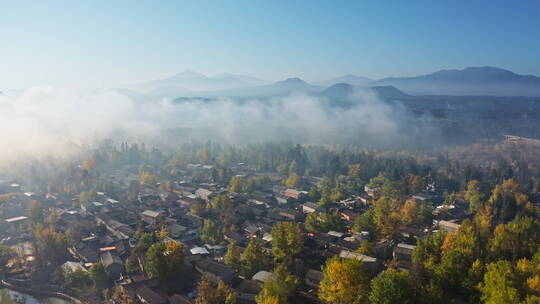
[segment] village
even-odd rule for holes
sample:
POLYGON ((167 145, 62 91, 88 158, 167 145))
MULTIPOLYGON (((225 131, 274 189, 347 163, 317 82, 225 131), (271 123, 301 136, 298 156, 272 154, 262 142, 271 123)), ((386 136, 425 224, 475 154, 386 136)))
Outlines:
POLYGON ((302 183, 295 181, 294 168, 289 175, 272 172, 261 172, 254 164, 236 163, 229 166, 231 179, 229 183, 216 181, 214 165, 189 163, 176 169, 175 178, 138 171, 136 167, 127 165, 106 171, 107 179, 114 180, 120 185, 121 195, 98 191, 85 198, 58 192, 24 192, 25 186, 5 179, 0 185, 0 194, 11 194, 1 205, 0 241, 18 250, 19 262, 6 274, 3 282, 24 288, 70 293, 66 286, 73 273, 87 272, 97 263, 103 266, 108 281, 101 286, 111 291, 108 297, 112 303, 135 303, 158 304, 195 303, 198 296, 198 283, 204 278, 214 286, 225 285, 234 296, 236 303, 255 303, 266 281, 272 279, 274 269, 272 265, 273 248, 276 244, 275 227, 283 222, 294 223, 300 241, 294 244, 291 267, 299 281, 293 295, 303 303, 319 303, 318 293, 325 263, 333 257, 361 261, 372 278, 387 268, 408 272, 413 268, 412 256, 418 241, 441 230, 454 234, 467 216, 466 203, 459 199, 448 201, 434 184, 423 185, 402 200, 416 206, 427 206, 420 221, 404 221, 391 236, 367 230, 359 217, 373 211, 373 202, 380 198, 383 185, 377 183, 376 178, 365 184, 353 183, 351 175, 337 174, 334 179, 342 185, 356 185, 338 200, 327 201, 318 194, 328 181, 326 176, 302 176, 302 183), (68 236, 67 256, 36 265, 32 240, 32 204, 40 201, 40 217, 54 226, 55 232, 68 236), (164 279, 148 269, 140 250, 142 240, 152 235, 153 243, 179 243, 182 253, 182 264, 173 275, 164 279), (248 246, 250 252, 260 250, 265 258, 247 269, 242 265, 248 246), (52 273, 64 272, 61 280, 50 279, 52 273), (245 187, 246 181, 254 181, 255 186, 245 187))

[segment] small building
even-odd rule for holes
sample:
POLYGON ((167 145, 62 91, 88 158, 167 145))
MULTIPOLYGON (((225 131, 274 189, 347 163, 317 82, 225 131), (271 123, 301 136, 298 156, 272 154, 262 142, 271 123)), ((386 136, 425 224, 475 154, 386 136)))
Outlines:
POLYGON ((162 212, 150 210, 145 210, 141 215, 142 220, 148 224, 154 225, 164 220, 165 216, 162 212))
POLYGON ((117 253, 110 251, 108 251, 101 254, 101 260, 103 264, 108 275, 112 278, 118 278, 123 273, 124 269, 124 265, 120 257, 117 253))
POLYGON ((169 192, 160 196, 163 201, 173 203, 178 201, 179 200, 179 196, 175 193, 171 191, 172 192, 169 192))
POLYGON ((371 187, 366 185, 365 187, 364 185, 364 190, 367 194, 370 197, 375 199, 378 198, 379 194, 380 194, 380 190, 379 188, 371 187))
POLYGON ((277 213, 281 216, 289 220, 296 221, 301 220, 303 217, 301 213, 297 211, 292 209, 281 208, 277 210, 277 213))
POLYGON ((307 202, 302 205, 302 210, 305 214, 306 213, 320 212, 321 210, 320 206, 318 204, 311 202, 307 202))
POLYGON ((195 247, 191 249, 190 250, 191 254, 194 255, 208 255, 211 253, 206 249, 208 248, 202 247, 195 247))
POLYGON ((170 302, 164 297, 147 286, 143 286, 143 287, 136 291, 137 298, 142 302, 140 303, 149 304, 166 304, 170 302))
POLYGON ((187 230, 188 229, 184 226, 178 225, 180 224, 173 223, 167 227, 167 229, 171 237, 176 238, 178 238, 182 236, 187 230))
POLYGON ((395 243, 391 240, 384 239, 377 241, 373 246, 373 250, 375 254, 375 256, 381 259, 386 259, 391 258, 392 253, 392 249, 395 243))
POLYGON ((278 204, 287 204, 291 201, 289 197, 279 194, 278 194, 274 196, 276 201, 277 201, 278 204))
POLYGON ((438 222, 439 229, 444 230, 447 232, 454 233, 458 231, 461 225, 453 222, 442 220, 438 222))
POLYGON ((202 188, 200 188, 195 191, 196 196, 206 201, 210 201, 213 197, 213 192, 209 190, 202 188))
POLYGON ((293 199, 298 200, 302 199, 304 197, 304 193, 301 191, 294 189, 286 189, 283 194, 285 196, 293 199))
POLYGON ((247 239, 246 240, 246 236, 235 231, 229 230, 224 233, 224 235, 225 239, 230 243, 234 243, 239 246, 243 246, 247 239))
POLYGON ((401 261, 412 261, 412 255, 416 246, 403 243, 400 243, 394 248, 393 255, 394 260, 401 261))
POLYGON ((377 271, 378 267, 379 269, 379 264, 377 258, 357 253, 345 250, 342 250, 339 255, 339 257, 349 259, 355 259, 363 262, 367 269, 373 272, 377 271))
POLYGON ((248 236, 253 237, 251 236, 256 236, 261 230, 260 228, 254 225, 249 225, 245 227, 244 230, 248 235, 248 236))
POLYGON ((197 204, 196 196, 194 195, 190 195, 186 196, 182 196, 179 200, 180 205, 183 207, 189 208, 194 205, 197 204))
POLYGON ((205 275, 209 278, 209 280, 216 284, 221 280, 226 284, 230 284, 236 276, 234 270, 226 265, 220 263, 208 258, 197 261, 194 262, 194 267, 200 274, 205 275))

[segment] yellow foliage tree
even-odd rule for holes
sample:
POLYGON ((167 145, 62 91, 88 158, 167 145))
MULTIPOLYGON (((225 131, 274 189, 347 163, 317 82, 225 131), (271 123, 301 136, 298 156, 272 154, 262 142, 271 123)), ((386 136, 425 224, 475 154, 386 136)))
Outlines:
POLYGON ((289 187, 290 188, 296 188, 300 187, 301 181, 300 177, 296 173, 292 172, 289 176, 285 182, 285 186, 289 187))
POLYGON ((146 172, 142 172, 139 179, 139 183, 142 185, 154 185, 156 184, 158 180, 156 176, 150 173, 145 171, 146 172))
POLYGON ((366 303, 369 291, 369 277, 362 262, 354 259, 341 259, 338 257, 332 257, 323 268, 324 277, 320 284, 319 297, 322 301, 331 304, 355 304, 366 303))

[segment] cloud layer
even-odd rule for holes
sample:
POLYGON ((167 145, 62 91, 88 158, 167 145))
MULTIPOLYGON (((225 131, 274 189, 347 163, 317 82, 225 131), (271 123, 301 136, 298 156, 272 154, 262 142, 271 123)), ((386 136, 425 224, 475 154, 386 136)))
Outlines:
POLYGON ((395 142, 404 136, 402 131, 407 115, 402 108, 382 102, 371 90, 356 91, 352 98, 357 105, 349 109, 328 106, 328 102, 324 98, 303 94, 293 94, 283 97, 239 102, 231 99, 219 99, 208 102, 193 100, 175 102, 168 98, 140 102, 115 90, 91 91, 49 87, 35 87, 16 94, 0 94, 0 159, 7 160, 23 155, 39 156, 62 153, 66 143, 71 142, 81 145, 88 145, 97 139, 108 138, 119 140, 165 142, 164 134, 176 140, 209 140, 232 143, 241 143, 286 140, 301 143, 338 143, 352 140, 375 144, 395 142))

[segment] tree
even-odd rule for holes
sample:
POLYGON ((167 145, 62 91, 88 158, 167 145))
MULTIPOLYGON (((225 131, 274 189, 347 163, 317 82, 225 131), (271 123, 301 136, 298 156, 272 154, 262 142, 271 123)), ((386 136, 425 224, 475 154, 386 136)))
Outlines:
POLYGON ((413 303, 418 303, 415 292, 415 288, 412 277, 408 272, 404 272, 392 269, 388 269, 380 274, 371 281, 371 291, 369 295, 369 300, 371 304, 387 304, 400 303, 404 304, 413 303))
POLYGON ((509 261, 501 260, 487 265, 487 270, 484 276, 484 281, 480 284, 479 288, 481 292, 481 299, 484 303, 489 304, 519 303, 522 296, 519 289, 520 281, 519 275, 515 270, 512 264, 509 261))
POLYGON ((219 281, 216 288, 213 286, 211 281, 205 276, 199 282, 197 286, 197 297, 195 300, 196 304, 236 304, 236 297, 233 291, 222 282, 224 281, 219 281))
POLYGON ((501 258, 507 258, 515 261, 520 258, 530 258, 538 249, 538 245, 540 242, 540 225, 538 221, 529 217, 517 217, 509 223, 498 225, 495 230, 493 237, 489 242, 489 250, 491 255, 494 259, 501 258))
POLYGON ((244 192, 244 188, 245 188, 244 182, 241 176, 236 175, 231 178, 228 189, 231 192, 239 193, 240 192, 244 192))
POLYGON ((34 200, 28 205, 27 210, 27 215, 29 219, 30 222, 35 225, 35 224, 39 224, 43 223, 44 219, 44 208, 41 202, 34 200))
POLYGON ((216 196, 214 200, 213 199, 212 207, 219 210, 230 210, 233 208, 233 204, 230 198, 227 194, 220 194, 216 196))
POLYGON ((197 152, 197 159, 198 159, 200 163, 209 165, 212 161, 212 158, 211 153, 209 149, 202 149, 197 152))
POLYGON ((54 227, 50 227, 44 228, 41 224, 37 224, 34 233, 34 251, 37 262, 41 265, 44 265, 49 262, 58 262, 64 260, 68 256, 67 247, 67 240, 64 234, 55 231, 54 227))
POLYGON ((404 223, 408 225, 416 225, 420 224, 419 215, 419 209, 415 199, 410 199, 405 202, 405 203, 401 209, 401 213, 404 223))
POLYGON ((330 194, 330 199, 335 202, 343 199, 346 198, 346 193, 345 195, 344 189, 339 183, 332 191, 331 196, 330 194))
POLYGON ((330 304, 360 304, 366 302, 369 291, 369 277, 362 262, 355 259, 343 259, 336 256, 329 259, 323 269, 323 279, 320 284, 319 294, 319 298, 323 301, 330 304))
POLYGON ((459 294, 466 291, 462 287, 465 276, 473 262, 466 255, 462 250, 456 249, 452 249, 444 253, 439 264, 434 267, 434 275, 437 283, 446 294, 450 296, 459 294))
POLYGON ((257 300, 256 304, 281 304, 280 299, 274 296, 267 296, 263 298, 261 296, 260 300, 257 300))
POLYGON ((142 171, 140 175, 139 182, 141 185, 145 185, 154 186, 158 181, 158 180, 157 176, 154 175, 149 172, 145 171, 142 171))
POLYGON ((354 232, 359 233, 365 231, 369 233, 369 239, 373 241, 377 239, 378 233, 378 229, 377 224, 375 221, 374 213, 373 209, 371 209, 356 218, 352 228, 354 232))
POLYGON ((324 232, 333 231, 345 232, 346 228, 345 222, 342 218, 340 213, 337 210, 333 212, 326 212, 321 214, 320 217, 321 218, 320 225, 321 228, 324 232))
POLYGON ((329 194, 323 194, 320 199, 319 202, 319 206, 325 210, 326 211, 328 211, 330 208, 332 204, 332 202, 329 196, 329 194))
POLYGON ((117 285, 111 298, 112 301, 117 304, 137 304, 136 299, 132 298, 125 290, 121 285, 117 285))
MULTIPOLYGON (((88 272, 84 270, 80 267, 79 267, 74 271, 68 270, 62 277, 66 282, 70 289, 75 290, 81 289, 92 284, 92 279, 90 276, 89 272, 88 272)), ((63 273, 64 269, 60 269, 60 272, 63 273)))
POLYGON ((175 241, 169 241, 167 242, 159 242, 152 245, 148 250, 146 256, 146 269, 150 277, 154 277, 163 282, 170 281, 181 277, 184 259, 184 253, 182 244, 175 241))
POLYGON ((203 222, 203 226, 201 230, 201 235, 200 237, 203 242, 213 245, 217 245, 223 241, 223 235, 221 230, 213 221, 209 220, 206 220, 203 222))
POLYGON ((79 223, 70 223, 70 224, 65 232, 68 243, 73 246, 79 242, 82 239, 83 235, 83 228, 81 224, 79 223))
POLYGON ((467 260, 470 263, 479 258, 480 254, 480 250, 477 236, 473 226, 472 226, 468 220, 462 222, 460 229, 454 233, 446 233, 441 249, 444 255, 445 254, 453 250, 457 250, 463 254, 463 258, 467 260))
POLYGON ((299 175, 293 172, 293 173, 290 174, 285 182, 285 186, 289 188, 297 188, 301 186, 301 179, 299 175))
POLYGON ((412 258, 414 263, 420 266, 427 266, 437 264, 439 264, 442 253, 442 248, 445 238, 445 234, 442 230, 436 233, 437 234, 427 236, 423 239, 419 239, 417 242, 417 246, 413 252, 412 258))
POLYGON ((410 173, 405 176, 404 181, 405 189, 407 194, 412 195, 416 194, 420 192, 421 192, 424 187, 424 183, 421 177, 410 173))
POLYGON ((11 259, 15 258, 17 254, 16 253, 11 247, 4 245, 0 245, 0 272, 3 272, 8 263, 11 259))
POLYGON ((418 226, 429 225, 432 221, 432 214, 431 203, 427 202, 420 202, 413 198, 406 201, 404 205, 402 206, 400 211, 403 223, 407 225, 414 225, 418 226))
POLYGON ((356 252, 364 255, 371 256, 374 254, 372 246, 370 242, 366 239, 365 239, 360 242, 360 246, 354 251, 356 252))
POLYGON ((269 279, 264 282, 262 290, 256 298, 256 302, 259 304, 271 303, 284 304, 288 303, 288 299, 292 294, 299 284, 299 280, 294 276, 288 272, 286 266, 280 263, 274 270, 273 275, 269 279))
POLYGON ((304 226, 306 231, 309 232, 315 232, 320 231, 321 227, 320 228, 320 223, 318 218, 318 214, 317 212, 314 212, 310 213, 306 216, 304 226))
POLYGON ((480 184, 478 180, 470 180, 467 185, 467 189, 464 195, 464 197, 469 203, 469 213, 474 214, 483 206, 484 195, 482 193, 480 188, 480 184))
POLYGON ((403 224, 402 217, 398 214, 397 210, 399 210, 399 203, 396 199, 392 199, 387 197, 383 197, 376 201, 374 210, 375 220, 377 224, 378 228, 382 235, 389 239, 394 240, 398 240, 401 236, 401 232, 403 224))
POLYGON ((347 167, 349 168, 348 175, 349 177, 353 178, 358 179, 361 177, 362 169, 362 165, 360 164, 351 164, 347 167))
POLYGON ((89 270, 89 275, 94 285, 97 289, 101 289, 107 286, 109 281, 109 279, 104 266, 101 262, 99 262, 92 265, 89 270))
POLYGON ((236 246, 234 242, 228 245, 226 256, 225 254, 224 260, 225 264, 231 267, 237 271, 239 271, 241 267, 241 255, 240 248, 236 246))
POLYGON ((89 171, 96 167, 96 161, 94 157, 90 156, 88 157, 87 157, 83 160, 82 167, 83 169, 89 171))
POLYGON ((321 194, 317 188, 318 187, 311 187, 308 193, 308 197, 310 201, 319 201, 320 197, 321 199, 321 194))
POLYGON ((473 263, 467 272, 467 276, 463 280, 461 285, 463 286, 464 292, 468 294, 469 303, 476 303, 480 302, 480 295, 478 287, 483 278, 484 273, 485 271, 483 263, 478 259, 473 262, 473 263))
POLYGON ((495 222, 502 223, 509 221, 515 217, 518 212, 526 206, 528 202, 528 196, 521 191, 521 186, 513 179, 506 179, 502 184, 496 185, 492 192, 489 202, 493 211, 495 222))
POLYGON ((247 246, 242 255, 241 262, 241 267, 243 274, 250 277, 263 268, 266 263, 266 258, 264 254, 263 247, 263 241, 259 238, 255 237, 251 237, 247 246))
POLYGON ((90 190, 88 191, 82 191, 79 195, 79 201, 82 202, 86 202, 91 200, 95 198, 97 194, 98 193, 94 190, 90 190))
POLYGON ((323 195, 325 194, 329 194, 331 190, 332 186, 332 182, 328 176, 326 174, 321 180, 319 184, 320 191, 323 195))
POLYGON ((292 222, 277 222, 272 229, 272 251, 274 258, 278 261, 283 261, 286 265, 291 265, 295 256, 303 250, 303 243, 302 232, 299 224, 292 222))
POLYGON ((155 235, 151 233, 142 233, 142 231, 139 232, 141 232, 138 236, 138 241, 137 245, 135 249, 140 252, 146 253, 146 252, 156 241, 155 235))

